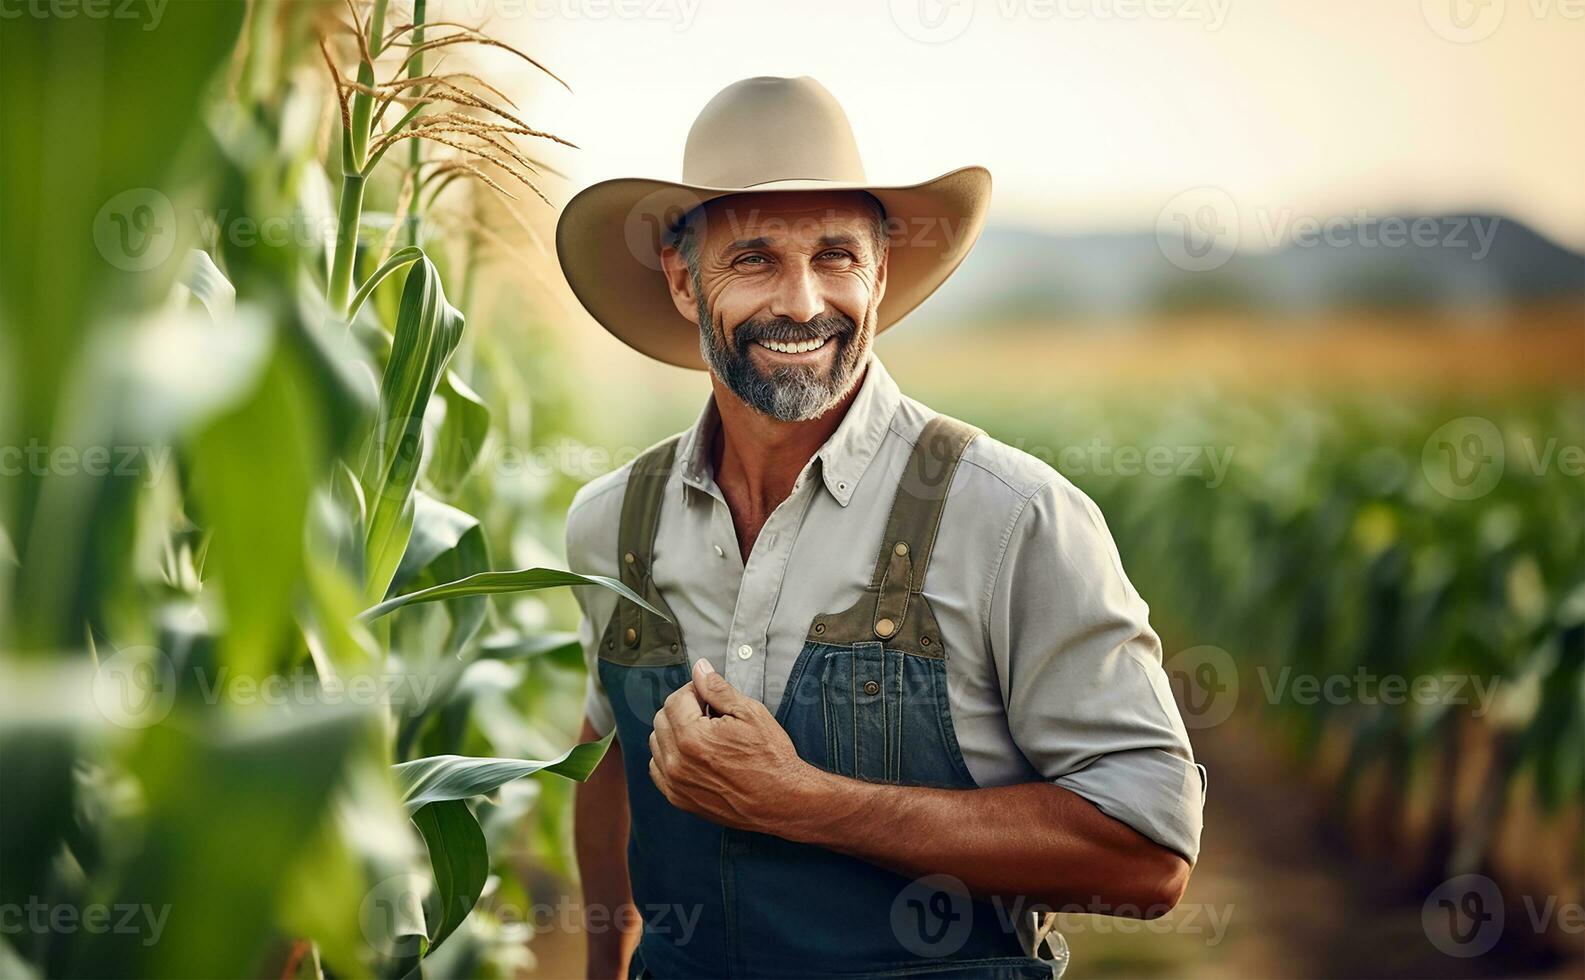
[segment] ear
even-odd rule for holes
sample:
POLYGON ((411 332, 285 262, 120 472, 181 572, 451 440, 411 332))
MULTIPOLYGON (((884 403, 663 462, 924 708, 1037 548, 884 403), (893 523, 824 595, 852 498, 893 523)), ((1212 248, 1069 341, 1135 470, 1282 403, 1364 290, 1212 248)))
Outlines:
POLYGON ((875 280, 875 305, 878 307, 885 294, 888 278, 889 264, 892 248, 888 247, 881 256, 875 280))
POLYGON ((662 268, 674 306, 683 317, 697 326, 699 325, 698 308, 698 300, 693 287, 693 280, 686 262, 681 253, 675 247, 667 246, 662 249, 660 256, 662 268))

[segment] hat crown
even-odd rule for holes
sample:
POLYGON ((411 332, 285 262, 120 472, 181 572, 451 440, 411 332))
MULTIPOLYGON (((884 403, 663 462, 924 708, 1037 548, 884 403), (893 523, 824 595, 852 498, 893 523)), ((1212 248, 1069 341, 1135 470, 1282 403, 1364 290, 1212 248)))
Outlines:
POLYGON ((685 149, 682 178, 685 183, 708 187, 745 188, 781 180, 824 180, 863 183, 866 178, 850 122, 838 101, 823 85, 809 77, 789 78, 766 76, 740 80, 720 91, 701 111, 690 130, 685 149))

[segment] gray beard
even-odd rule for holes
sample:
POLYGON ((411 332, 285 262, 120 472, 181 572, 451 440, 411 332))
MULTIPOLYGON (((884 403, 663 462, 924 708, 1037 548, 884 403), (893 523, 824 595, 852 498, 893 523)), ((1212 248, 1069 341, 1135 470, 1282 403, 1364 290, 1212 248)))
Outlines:
POLYGON ((748 321, 738 327, 729 345, 712 316, 702 290, 695 288, 700 298, 701 354, 715 376, 750 407, 773 418, 789 422, 810 420, 823 414, 850 392, 868 351, 868 337, 850 318, 840 315, 822 316, 803 324, 784 317, 748 321), (780 367, 764 375, 751 360, 750 345, 757 340, 789 341, 827 337, 827 342, 839 344, 834 362, 829 370, 806 366, 780 367))

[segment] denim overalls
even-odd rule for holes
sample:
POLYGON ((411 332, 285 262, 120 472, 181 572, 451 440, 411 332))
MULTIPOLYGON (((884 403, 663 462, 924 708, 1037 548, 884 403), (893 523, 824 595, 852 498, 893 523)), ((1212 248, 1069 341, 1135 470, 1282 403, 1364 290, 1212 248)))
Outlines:
MULTIPOLYGON (((624 763, 632 821, 628 857, 634 901, 646 921, 632 976, 677 977, 806 977, 822 975, 1036 978, 1050 980, 1065 965, 1031 958, 1004 913, 990 903, 974 900, 948 875, 911 879, 856 858, 763 834, 724 828, 670 805, 649 777, 651 721, 667 696, 690 681, 690 663, 678 626, 621 599, 599 646, 599 676, 612 705, 624 763)), ((976 786, 961 756, 948 707, 946 657, 934 617, 921 591, 947 491, 964 448, 979 430, 944 415, 927 422, 900 480, 870 585, 850 608, 814 617, 775 716, 804 760, 837 774, 875 782, 963 788, 976 786)), ((619 540, 621 580, 658 608, 670 612, 649 571, 662 497, 677 447, 675 437, 649 450, 633 464, 623 504, 619 540)))

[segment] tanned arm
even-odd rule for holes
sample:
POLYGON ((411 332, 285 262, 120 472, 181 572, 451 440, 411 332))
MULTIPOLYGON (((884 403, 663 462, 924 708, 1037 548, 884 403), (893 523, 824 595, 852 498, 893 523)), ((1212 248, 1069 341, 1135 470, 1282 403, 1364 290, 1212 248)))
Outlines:
POLYGON ((763 704, 736 691, 704 661, 697 662, 693 683, 672 695, 655 718, 650 775, 672 804, 728 826, 762 832, 850 854, 908 875, 950 874, 979 896, 1020 897, 1044 907, 1144 917, 1161 916, 1178 902, 1187 884, 1190 866, 1183 857, 1111 818, 1082 797, 1048 782, 963 790, 876 784, 832 774, 804 762, 763 704), (699 699, 708 703, 720 717, 706 716, 699 699))
MULTIPOLYGON (((587 954, 587 976, 593 980, 620 980, 627 976, 627 966, 640 934, 640 922, 632 901, 627 862, 629 811, 620 743, 615 739, 589 779, 576 788, 574 814, 575 853, 582 883, 587 954)), ((593 741, 600 737, 589 720, 585 719, 579 741, 593 741)))

